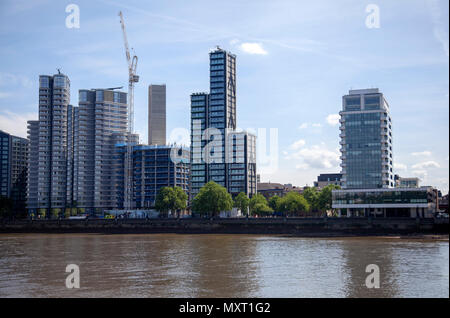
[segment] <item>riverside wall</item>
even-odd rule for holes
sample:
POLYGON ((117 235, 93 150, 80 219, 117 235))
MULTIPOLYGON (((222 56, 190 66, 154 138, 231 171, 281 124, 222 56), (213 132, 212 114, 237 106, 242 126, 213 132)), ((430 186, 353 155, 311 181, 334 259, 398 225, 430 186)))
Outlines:
POLYGON ((449 224, 448 219, 377 218, 248 218, 228 218, 216 219, 194 218, 176 219, 97 219, 75 220, 64 219, 60 220, 32 220, 0 221, 0 233, 103 233, 107 234, 124 233, 175 233, 198 234, 202 233, 219 234, 280 234, 317 237, 324 236, 367 236, 390 235, 433 234, 449 234, 449 224))

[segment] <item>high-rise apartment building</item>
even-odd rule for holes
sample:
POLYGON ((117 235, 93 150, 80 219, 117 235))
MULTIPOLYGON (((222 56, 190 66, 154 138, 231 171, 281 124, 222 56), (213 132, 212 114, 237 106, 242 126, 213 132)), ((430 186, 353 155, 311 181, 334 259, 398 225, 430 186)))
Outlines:
POLYGON ((389 111, 389 105, 381 92, 377 89, 360 89, 358 90, 350 90, 348 95, 343 96, 343 108, 340 113, 341 147, 341 155, 342 179, 343 187, 349 189, 362 189, 391 188, 395 186, 393 170, 392 129, 392 123, 389 111))
POLYGON ((166 145, 166 85, 153 85, 149 85, 148 94, 148 145, 166 145))
POLYGON ((115 208, 117 203, 116 196, 115 177, 114 158, 115 144, 126 142, 127 130, 127 93, 109 89, 79 90, 79 103, 78 116, 74 118, 78 123, 78 129, 74 132, 77 136, 77 158, 75 165, 78 171, 74 177, 77 181, 77 188, 76 199, 78 207, 83 209, 87 214, 101 214, 104 210, 115 208))
POLYGON ((38 207, 38 188, 39 166, 39 120, 29 120, 28 123, 28 129, 27 133, 30 144, 29 151, 28 171, 27 194, 27 207, 30 213, 34 213, 36 216, 36 211, 38 207))
POLYGON ((44 209, 50 212, 50 209, 54 209, 60 214, 67 205, 67 192, 68 184, 67 175, 68 164, 71 160, 68 148, 68 136, 71 129, 68 122, 68 115, 70 99, 70 81, 67 76, 59 72, 53 76, 43 75, 39 76, 39 118, 38 122, 34 121, 29 122, 29 139, 31 142, 31 149, 37 150, 37 154, 32 154, 30 160, 37 159, 37 162, 30 162, 30 171, 29 180, 30 184, 29 191, 28 207, 31 212, 36 212, 36 209, 44 209), (32 169, 36 169, 37 173, 36 175, 32 169))
POLYGON ((226 153, 227 159, 227 188, 230 194, 234 196, 239 194, 241 192, 251 195, 256 193, 257 189, 256 170, 256 136, 244 131, 241 132, 231 131, 227 135, 228 140, 226 153))
POLYGON ((191 95, 191 165, 190 188, 190 192, 191 200, 197 194, 202 186, 206 184, 208 175, 207 172, 207 165, 203 158, 203 150, 206 144, 206 140, 203 139, 203 134, 207 126, 209 98, 209 94, 205 93, 197 93, 191 95))
MULTIPOLYGON (((183 189, 189 195, 189 150, 180 147, 164 145, 136 145, 132 147, 133 153, 133 173, 133 208, 139 209, 154 208, 157 195, 162 187, 172 187, 177 186, 183 189)), ((117 174, 116 184, 117 188, 117 208, 124 209, 124 184, 125 154, 127 150, 127 146, 123 144, 116 146, 115 156, 116 160, 117 174)))
POLYGON ((29 143, 28 139, 14 136, 0 130, 0 195, 11 198, 13 205, 13 210, 20 213, 25 211, 27 180, 28 161, 29 151, 29 143))
POLYGON ((256 165, 255 136, 244 132, 236 133, 236 56, 218 47, 209 54, 210 60, 210 93, 196 93, 191 95, 191 174, 190 187, 191 199, 197 194, 202 186, 209 181, 213 181, 227 188, 232 195, 243 192, 250 196, 256 193, 256 165), (245 162, 233 162, 233 158, 239 160, 243 158, 245 162), (240 177, 236 176, 239 171, 240 177))

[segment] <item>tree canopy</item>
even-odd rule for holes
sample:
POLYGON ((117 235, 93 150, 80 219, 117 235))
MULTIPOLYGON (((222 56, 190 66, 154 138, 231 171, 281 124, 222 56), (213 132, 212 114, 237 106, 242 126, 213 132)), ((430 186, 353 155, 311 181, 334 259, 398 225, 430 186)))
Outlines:
POLYGON ((188 198, 186 194, 182 188, 176 186, 174 187, 165 187, 161 188, 156 198, 155 204, 155 208, 162 213, 167 214, 169 210, 174 211, 181 210, 186 208, 186 203, 188 198))
POLYGON ((310 207, 311 212, 312 211, 316 211, 319 210, 319 200, 320 192, 314 187, 308 187, 306 188, 305 188, 302 194, 303 196, 307 201, 310 207))
POLYGON ((248 211, 249 201, 249 199, 245 193, 241 192, 235 197, 234 202, 234 207, 240 209, 242 214, 247 215, 248 211))
POLYGON ((268 200, 268 204, 271 209, 275 211, 280 211, 281 197, 274 195, 268 200))
POLYGON ((0 195, 0 218, 7 218, 12 216, 13 202, 11 199, 5 196, 0 195))
POLYGON ((249 204, 250 211, 252 215, 265 215, 269 214, 273 212, 272 208, 270 207, 269 206, 266 199, 263 195, 259 194, 256 194, 250 199, 249 204))
POLYGON ((337 185, 330 184, 330 185, 325 186, 321 191, 318 198, 318 205, 320 210, 324 211, 331 210, 332 206, 332 190, 342 189, 341 188, 341 187, 337 185))
POLYGON ((213 181, 210 181, 203 186, 198 193, 194 198, 192 202, 192 210, 198 213, 207 215, 214 216, 218 215, 221 211, 230 211, 233 207, 233 201, 231 196, 223 186, 221 186, 213 181))
POLYGON ((295 214, 302 211, 308 211, 310 210, 310 206, 306 199, 300 194, 296 192, 289 192, 281 199, 280 206, 281 211, 290 214, 295 214))

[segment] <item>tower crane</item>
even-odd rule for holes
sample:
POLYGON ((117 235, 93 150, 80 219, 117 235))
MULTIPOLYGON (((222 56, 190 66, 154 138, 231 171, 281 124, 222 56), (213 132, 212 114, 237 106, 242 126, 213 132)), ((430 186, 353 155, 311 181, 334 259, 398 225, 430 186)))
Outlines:
POLYGON ((139 77, 136 72, 138 58, 135 54, 131 57, 128 45, 125 24, 121 10, 119 13, 124 42, 126 57, 128 65, 129 80, 128 91, 128 127, 127 148, 125 156, 124 191, 124 209, 128 211, 133 208, 133 172, 132 153, 133 147, 132 142, 134 130, 134 84, 139 81, 139 77))

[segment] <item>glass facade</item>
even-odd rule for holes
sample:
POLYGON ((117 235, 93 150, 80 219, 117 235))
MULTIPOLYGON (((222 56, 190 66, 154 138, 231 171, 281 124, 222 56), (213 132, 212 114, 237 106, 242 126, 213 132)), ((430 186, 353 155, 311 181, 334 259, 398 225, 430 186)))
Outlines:
POLYGON ((227 188, 232 195, 242 192, 251 195, 256 192, 256 165, 255 136, 247 133, 236 133, 236 56, 218 48, 210 53, 210 93, 197 93, 191 95, 191 170, 190 191, 191 199, 197 194, 202 186, 209 181, 213 181, 227 188))
POLYGON ((379 191, 366 191, 362 192, 346 191, 337 191, 333 192, 333 205, 348 205, 365 204, 369 205, 380 204, 427 204, 429 201, 429 195, 427 190, 420 190, 418 189, 414 191, 397 191, 393 190, 379 191))
MULTIPOLYGON (((162 187, 172 187, 176 186, 181 187, 187 195, 189 191, 189 150, 182 148, 177 148, 169 146, 145 145, 137 145, 133 147, 133 185, 134 189, 133 193, 135 204, 135 208, 154 208, 156 197, 162 187)), ((127 148, 123 145, 117 145, 116 148, 114 158, 117 167, 115 183, 116 189, 117 207, 123 208, 124 198, 124 184, 123 180, 124 162, 124 156, 127 148)))
POLYGON ((392 126, 388 107, 382 94, 378 92, 378 89, 368 89, 366 90, 356 90, 350 91, 350 94, 343 97, 343 111, 340 113, 341 117, 341 157, 342 161, 343 187, 351 189, 363 188, 387 188, 394 187, 392 140, 392 126))
POLYGON ((10 140, 10 135, 0 130, 0 195, 7 197, 9 197, 10 193, 11 180, 10 163, 10 155, 11 151, 10 140))

